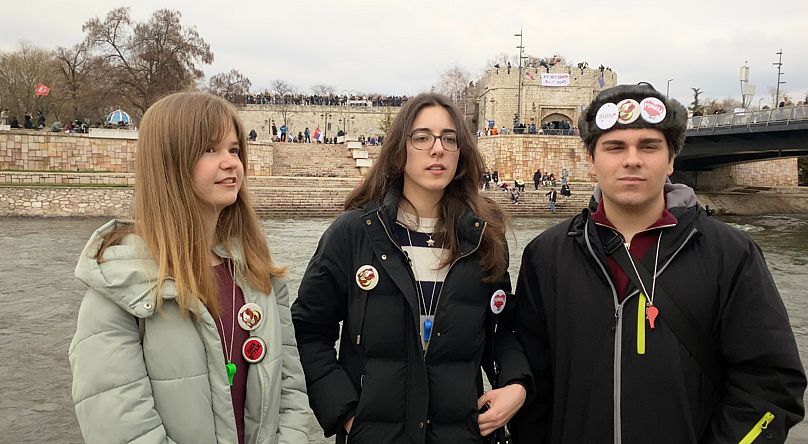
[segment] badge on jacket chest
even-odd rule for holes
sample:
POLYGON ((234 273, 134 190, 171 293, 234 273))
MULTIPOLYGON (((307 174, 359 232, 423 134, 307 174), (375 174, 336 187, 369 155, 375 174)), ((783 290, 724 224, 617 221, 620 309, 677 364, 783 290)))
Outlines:
POLYGON ((493 293, 490 302, 490 307, 491 311, 495 314, 500 314, 504 310, 507 300, 506 292, 500 289, 493 293))
POLYGON ((378 283, 379 279, 377 270, 373 266, 369 265, 363 265, 357 270, 356 275, 356 282, 360 289, 368 291, 376 287, 378 283))

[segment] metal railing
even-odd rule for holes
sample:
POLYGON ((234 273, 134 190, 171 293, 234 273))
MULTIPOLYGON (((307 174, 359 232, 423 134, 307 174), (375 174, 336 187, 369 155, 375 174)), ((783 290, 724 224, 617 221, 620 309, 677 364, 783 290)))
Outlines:
POLYGON ((688 119, 687 124, 687 128, 688 132, 698 132, 702 131, 738 127, 767 126, 770 124, 788 124, 793 121, 804 121, 808 120, 808 106, 797 106, 793 107, 776 108, 765 110, 740 112, 701 116, 694 116, 688 119))

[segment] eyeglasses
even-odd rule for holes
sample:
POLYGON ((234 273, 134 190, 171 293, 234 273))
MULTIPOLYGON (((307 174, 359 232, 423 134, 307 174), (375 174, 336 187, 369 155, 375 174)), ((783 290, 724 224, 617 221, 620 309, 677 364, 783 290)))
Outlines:
POLYGON ((457 135, 454 133, 446 133, 438 136, 426 131, 413 131, 408 135, 411 140, 413 147, 418 150, 431 150, 434 146, 436 140, 440 139, 443 148, 447 151, 455 151, 459 150, 457 135))

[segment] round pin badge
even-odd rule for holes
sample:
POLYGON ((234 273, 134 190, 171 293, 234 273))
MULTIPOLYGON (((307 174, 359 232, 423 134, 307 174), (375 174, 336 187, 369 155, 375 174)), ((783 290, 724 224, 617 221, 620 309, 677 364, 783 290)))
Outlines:
POLYGON ((595 119, 597 127, 603 130, 607 130, 614 126, 617 121, 618 115, 618 109, 616 104, 610 102, 605 104, 600 107, 596 115, 596 119, 595 119))
POLYGON ((490 307, 491 311, 495 314, 499 314, 503 311, 507 301, 507 297, 505 291, 499 289, 493 293, 490 302, 490 307))
POLYGON ((369 291, 376 287, 378 283, 379 279, 377 270, 373 266, 369 265, 364 265, 358 269, 356 273, 356 282, 359 287, 363 290, 369 291))
POLYGON ((253 364, 261 361, 265 357, 267 349, 265 342, 260 337, 251 337, 243 343, 242 350, 242 354, 245 360, 246 361, 253 364))
POLYGON ((666 115, 666 108, 664 103, 660 99, 653 97, 647 97, 640 102, 640 112, 643 119, 648 122, 654 124, 659 123, 665 119, 666 115))
POLYGON ((628 124, 632 123, 637 120, 640 116, 640 110, 639 104, 636 100, 632 99, 624 99, 617 104, 618 111, 618 115, 617 122, 621 124, 628 124))
POLYGON ((255 303, 247 303, 239 309, 237 318, 238 322, 242 329, 249 331, 256 330, 263 320, 263 312, 260 306, 255 303))

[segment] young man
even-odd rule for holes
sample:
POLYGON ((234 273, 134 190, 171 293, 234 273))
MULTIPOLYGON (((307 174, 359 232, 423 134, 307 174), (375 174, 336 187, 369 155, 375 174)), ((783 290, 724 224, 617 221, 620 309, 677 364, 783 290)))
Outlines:
POLYGON ((741 232, 709 217, 699 207, 692 189, 668 182, 675 156, 683 146, 686 115, 684 107, 646 84, 617 86, 600 93, 579 120, 580 133, 587 150, 590 167, 598 181, 590 207, 577 216, 542 233, 525 248, 517 286, 518 332, 531 364, 538 392, 532 403, 526 404, 511 424, 516 443, 706 443, 753 442, 784 442, 789 428, 803 419, 806 381, 787 314, 758 246, 741 232))

